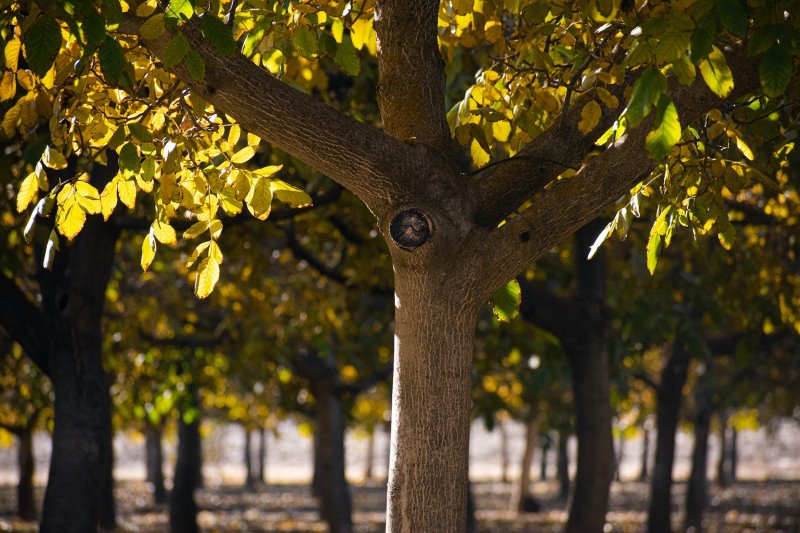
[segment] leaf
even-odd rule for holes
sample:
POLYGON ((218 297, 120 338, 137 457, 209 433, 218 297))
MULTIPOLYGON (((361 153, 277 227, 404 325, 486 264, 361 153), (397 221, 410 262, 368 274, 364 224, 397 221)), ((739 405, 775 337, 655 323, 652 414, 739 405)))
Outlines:
POLYGON ((344 72, 351 76, 357 76, 360 70, 360 61, 355 48, 353 45, 350 35, 343 37, 337 45, 334 60, 339 67, 341 67, 344 72))
POLYGON ((205 63, 202 57, 198 53, 193 50, 188 50, 186 58, 186 65, 191 77, 197 81, 203 81, 205 74, 205 63))
POLYGON ((253 216, 260 220, 265 220, 268 216, 270 212, 272 199, 272 189, 268 179, 261 176, 257 177, 245 199, 248 209, 253 216))
POLYGON ((54 262, 55 254, 59 249, 59 238, 54 228, 49 234, 44 257, 43 262, 43 267, 48 270, 51 270, 54 262))
POLYGON ((93 9, 90 9, 82 21, 81 28, 85 37, 87 47, 92 50, 98 47, 103 42, 106 37, 105 23, 105 19, 93 9))
POLYGON ((716 219, 715 226, 719 242, 727 250, 731 250, 736 240, 736 231, 725 213, 724 213, 716 219))
POLYGON ((206 11, 201 17, 201 30, 204 37, 209 40, 214 47, 223 55, 232 55, 236 52, 237 46, 236 42, 233 37, 232 29, 219 19, 215 17, 206 11))
POLYGON ((295 208, 311 206, 313 202, 310 196, 304 191, 298 188, 288 184, 280 180, 272 180, 271 185, 273 193, 277 199, 295 208))
POLYGON ((632 93, 631 98, 625 111, 625 115, 632 126, 638 125, 650 112, 653 105, 657 103, 661 95, 666 92, 667 86, 666 78, 658 71, 649 66, 642 73, 636 81, 632 93))
POLYGON ((129 81, 125 75, 126 60, 124 55, 124 51, 119 43, 111 36, 107 36, 103 43, 98 50, 98 54, 102 71, 105 78, 110 83, 125 87, 130 85, 129 81))
POLYGON ((649 153, 656 161, 660 161, 666 157, 671 152, 674 145, 680 140, 681 134, 681 127, 676 108, 674 104, 668 96, 662 94, 657 105, 654 129, 646 136, 646 146, 649 153))
POLYGON ((118 179, 117 182, 117 190, 120 201, 130 209, 133 209, 135 205, 136 193, 136 186, 133 180, 118 179))
POLYGON ((101 210, 104 220, 108 220, 116 207, 118 199, 117 192, 117 184, 112 180, 111 182, 107 183, 100 195, 101 206, 101 210))
POLYGON ((660 234, 651 230, 651 231, 646 250, 647 254, 647 268, 651 275, 653 274, 657 265, 659 253, 660 253, 662 238, 660 234))
POLYGON ((152 233, 148 233, 144 238, 142 242, 142 251, 140 263, 143 271, 147 271, 154 258, 157 247, 157 244, 155 238, 152 233))
POLYGON ((51 15, 45 14, 37 19, 23 35, 27 62, 30 69, 39 76, 44 76, 53 64, 61 46, 62 38, 60 26, 51 15))
POLYGON ((176 243, 176 233, 173 227, 166 222, 163 222, 159 220, 155 220, 151 226, 151 230, 156 239, 163 244, 172 245, 176 243))
POLYGON ((23 212, 36 198, 38 191, 37 179, 35 173, 31 173, 21 183, 17 194, 16 203, 17 212, 23 212))
POLYGON ((474 165, 477 169, 484 166, 490 161, 490 155, 481 145, 477 140, 473 139, 470 144, 470 154, 474 165))
POLYGON ((122 19, 122 8, 119 0, 103 0, 101 11, 108 25, 115 25, 120 23, 122 19))
POLYGON ((206 231, 209 227, 209 221, 199 221, 194 224, 184 231, 183 236, 184 239, 194 239, 206 231))
POLYGON ((4 50, 5 65, 11 72, 16 72, 18 68, 19 53, 21 48, 21 41, 15 37, 6 43, 4 50))
POLYGON ((181 62, 187 54, 190 47, 187 39, 183 35, 179 34, 170 40, 161 59, 162 64, 167 68, 172 68, 181 62))
POLYGON ((734 35, 739 37, 743 37, 747 34, 748 26, 749 26, 747 13, 740 0, 718 0, 717 10, 722 27, 734 35))
POLYGON ((702 60, 706 58, 712 50, 717 34, 717 30, 715 18, 709 14, 699 20, 695 29, 690 38, 690 58, 693 64, 697 64, 702 60))
POLYGON ((84 225, 86 220, 86 213, 74 199, 71 198, 63 204, 59 206, 56 216, 56 226, 61 234, 71 240, 78 234, 84 225))
POLYGON ((791 56, 783 46, 775 44, 763 55, 759 64, 760 79, 766 95, 770 97, 776 97, 784 93, 790 82, 792 77, 793 65, 791 56))
POLYGON ((102 205, 100 195, 94 186, 87 182, 81 181, 77 181, 75 184, 75 197, 77 202, 84 210, 88 214, 97 214, 101 212, 102 205))
POLYGON ((139 171, 141 164, 137 148, 133 143, 126 143, 119 149, 119 167, 121 171, 127 171, 133 173, 135 173, 139 171))
POLYGON ((311 58, 318 50, 318 43, 316 33, 312 31, 310 27, 306 25, 299 25, 295 30, 293 36, 293 41, 295 48, 299 54, 307 58, 311 58))
POLYGON ((248 146, 243 148, 231 157, 231 162, 235 164, 239 164, 244 163, 251 159, 255 154, 255 150, 252 146, 248 146))
POLYGON ((153 142, 153 134, 147 127, 140 123, 129 123, 128 127, 132 136, 136 139, 142 142, 153 142))
POLYGON ((6 71, 3 75, 2 81, 0 81, 0 102, 13 99, 16 94, 17 83, 15 74, 11 71, 6 71))
POLYGON ((521 290, 519 284, 516 280, 512 280, 491 296, 491 301, 493 305, 493 313, 499 322, 509 322, 517 316, 519 312, 519 306, 521 302, 521 290))
POLYGON ((596 128, 602 115, 602 110, 597 101, 591 100, 581 109, 581 117, 578 125, 579 131, 585 135, 588 134, 596 128))
POLYGON ((725 97, 732 91, 734 84, 732 73, 728 65, 724 55, 715 45, 706 59, 700 62, 699 66, 701 74, 708 87, 716 94, 721 97, 725 97))
POLYGON ((46 167, 53 169, 60 170, 67 167, 67 163, 66 159, 62 153, 48 145, 45 150, 42 156, 42 161, 46 167))
POLYGON ((587 257, 588 260, 591 260, 597 252, 602 244, 608 237, 610 235, 613 228, 613 221, 605 226, 591 246, 587 257))
POLYGON ((214 257, 209 256, 201 261, 198 267, 197 274, 195 280, 195 294, 200 298, 206 298, 213 290, 219 278, 220 269, 219 264, 214 257))
POLYGON ((166 29, 164 19, 162 12, 154 15, 147 20, 140 26, 138 35, 141 39, 148 40, 152 40, 156 39, 165 33, 166 29))

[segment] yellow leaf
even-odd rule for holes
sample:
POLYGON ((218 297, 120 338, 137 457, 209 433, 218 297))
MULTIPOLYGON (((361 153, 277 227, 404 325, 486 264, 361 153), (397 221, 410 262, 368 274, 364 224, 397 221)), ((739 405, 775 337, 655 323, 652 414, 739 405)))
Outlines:
POLYGON ((618 98, 609 91, 602 87, 597 87, 597 93, 602 102, 610 109, 615 109, 619 106, 619 102, 618 98))
POLYGON ((252 158, 255 154, 255 150, 252 146, 248 146, 243 148, 231 157, 231 162, 236 164, 240 164, 245 162, 252 158))
POLYGON ((509 122, 504 120, 503 120, 492 123, 492 132, 494 139, 502 143, 504 143, 508 141, 511 130, 511 126, 509 122))
POLYGON ((264 220, 269 216, 272 199, 272 190, 270 186, 269 180, 263 177, 257 177, 245 199, 248 209, 254 217, 260 220, 264 220))
POLYGON ((602 113, 601 106, 594 100, 592 100, 586 104, 581 111, 581 118, 578 125, 579 131, 584 134, 587 134, 596 128, 599 123, 602 113))
POLYGON ((4 52, 5 58, 5 66, 13 72, 17 72, 19 55, 21 45, 21 41, 15 37, 6 44, 4 52))
POLYGON ((164 15, 161 13, 154 15, 142 24, 139 30, 139 35, 141 39, 148 40, 152 40, 156 39, 165 33, 164 15))
POLYGON ((143 18, 148 16, 156 10, 158 6, 156 0, 147 0, 137 6, 136 11, 136 16, 143 18))
POLYGON ((121 179, 117 181, 117 190, 120 201, 130 209, 133 209, 135 205, 136 195, 136 186, 134 180, 127 180, 121 179))
POLYGON ((373 29, 373 23, 371 18, 360 18, 351 25, 351 39, 355 48, 360 51, 365 46, 369 49, 370 53, 375 54, 376 50, 376 35, 373 29))
POLYGON ((237 124, 232 124, 229 130, 228 137, 228 142, 231 147, 235 146, 239 140, 241 135, 241 127, 237 124))
POLYGON ((152 231, 158 241, 164 244, 171 245, 176 243, 176 231, 168 223, 155 220, 152 226, 152 231))
POLYGON ((288 184, 280 180, 273 180, 271 183, 271 188, 273 193, 277 199, 295 208, 310 206, 313 204, 311 197, 304 191, 298 188, 288 184))
POLYGON ((83 181, 77 181, 75 185, 76 189, 76 199, 79 205, 89 214, 97 214, 101 212, 102 208, 101 198, 95 187, 88 183, 83 181))
POLYGON ((63 204, 59 206, 56 218, 56 226, 61 234, 71 240, 80 232, 86 220, 86 213, 75 200, 73 195, 63 204))
POLYGON ((207 230, 209 226, 209 221, 199 221, 194 224, 187 229, 183 234, 183 239, 193 239, 197 237, 207 230))
POLYGON ((247 144, 250 146, 256 147, 259 145, 261 138, 251 133, 247 133, 247 144))
POLYGON ((42 156, 42 161, 44 165, 50 168, 59 170, 67 167, 67 163, 66 159, 62 153, 48 145, 45 150, 42 156))
POLYGON ((708 86, 714 93, 723 98, 728 96, 734 87, 734 83, 733 76, 722 51, 718 47, 714 46, 706 59, 702 60, 699 65, 702 77, 708 86))
POLYGON ((751 149, 745 142, 742 138, 737 135, 736 140, 737 147, 748 160, 753 161, 754 159, 754 155, 751 149))
POLYGON ((195 279, 195 294, 200 298, 205 298, 211 294, 218 280, 220 271, 219 265, 213 257, 207 257, 200 262, 195 279))
POLYGON ((490 155, 483 149, 477 141, 473 139, 470 145, 470 151, 473 163, 478 168, 482 167, 488 163, 490 159, 490 155))
POLYGON ((101 204, 101 210, 104 220, 108 220, 116 207, 118 199, 117 192, 117 185, 114 181, 110 181, 104 188, 100 196, 101 204))
POLYGON ((154 258, 157 247, 156 241, 152 233, 150 233, 144 237, 142 244, 141 266, 143 271, 147 271, 154 258))
POLYGON ((216 241, 212 240, 210 242, 208 254, 212 258, 218 263, 216 264, 222 264, 223 260, 223 255, 221 249, 216 241))
POLYGON ((16 79, 12 71, 8 71, 4 73, 1 83, 0 81, 0 101, 5 101, 13 99, 16 93, 16 85, 17 87, 16 79))
POLYGON ((259 176, 268 177, 272 176, 280 170, 282 169, 283 165, 273 165, 257 169, 252 173, 259 176))
POLYGON ((38 187, 36 175, 35 173, 30 173, 22 182, 19 189, 16 200, 17 211, 20 212, 24 211, 36 198, 38 191, 38 187))
POLYGON ((26 69, 22 69, 17 71, 17 79, 20 86, 27 91, 33 90, 35 86, 35 82, 34 77, 31 71, 26 69))

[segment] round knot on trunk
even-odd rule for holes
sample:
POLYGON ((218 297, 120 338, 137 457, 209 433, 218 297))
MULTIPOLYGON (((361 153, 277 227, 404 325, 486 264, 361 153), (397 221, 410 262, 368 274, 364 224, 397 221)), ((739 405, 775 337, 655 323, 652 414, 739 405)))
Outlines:
POLYGON ((410 209, 398 213, 392 220, 390 226, 390 234, 395 243, 402 248, 412 250, 424 244, 430 238, 431 232, 431 225, 428 218, 425 213, 418 209, 410 209))

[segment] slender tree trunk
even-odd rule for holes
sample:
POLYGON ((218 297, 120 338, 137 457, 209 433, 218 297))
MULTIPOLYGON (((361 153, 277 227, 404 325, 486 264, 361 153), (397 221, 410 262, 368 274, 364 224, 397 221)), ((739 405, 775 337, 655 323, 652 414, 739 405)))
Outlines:
POLYGON ((682 399, 682 389, 686 381, 690 357, 689 353, 684 347, 680 339, 675 340, 672 352, 661 373, 661 381, 658 392, 657 421, 657 436, 655 458, 651 486, 647 529, 648 533, 671 533, 671 490, 673 481, 672 474, 675 453, 676 437, 682 399))
POLYGON ((735 483, 737 479, 738 453, 738 430, 735 428, 731 428, 730 443, 730 477, 731 483, 735 483))
POLYGON ((530 512, 530 502, 532 495, 530 490, 531 478, 531 472, 534 460, 534 456, 537 446, 539 422, 538 417, 535 416, 527 422, 526 426, 525 445, 521 465, 519 484, 514 504, 517 512, 530 512))
POLYGON ((643 428, 642 445, 642 451, 640 465, 640 470, 638 478, 641 483, 647 480, 649 476, 649 465, 650 443, 650 429, 646 427, 643 428))
POLYGON ((470 285, 450 269, 444 268, 438 273, 395 264, 396 311, 391 443, 387 511, 387 533, 430 532, 457 533, 465 530, 467 513, 468 452, 471 404, 473 340, 478 308, 482 301, 463 292, 470 285))
POLYGON ((614 474, 614 480, 618 482, 621 481, 621 466, 624 459, 625 438, 620 429, 620 435, 617 441, 615 461, 614 474))
POLYGON ((559 482, 559 500, 564 502, 568 501, 571 490, 571 483, 569 469, 569 454, 568 450, 569 434, 566 430, 558 430, 557 462, 557 478, 559 482))
POLYGON ((195 490, 198 485, 198 465, 202 465, 200 456, 201 443, 199 430, 200 424, 199 416, 187 424, 180 415, 179 428, 179 437, 177 462, 175 467, 173 487, 170 497, 169 516, 170 533, 199 533, 199 527, 197 521, 198 508, 195 498, 195 490))
POLYGON ((146 464, 146 471, 148 487, 154 496, 154 503, 159 504, 166 503, 167 499, 163 470, 163 446, 162 439, 163 431, 161 427, 148 424, 145 430, 146 464))
POLYGON ((110 224, 105 224, 97 217, 90 217, 81 233, 69 248, 63 243, 52 271, 40 272, 44 309, 53 338, 49 364, 55 397, 53 441, 48 483, 45 495, 40 532, 45 533, 83 533, 97 531, 103 499, 102 492, 107 489, 106 477, 111 457, 111 404, 109 394, 109 380, 102 366, 102 340, 101 321, 106 288, 113 262, 118 231, 110 224))
POLYGON ((551 445, 551 441, 548 435, 548 438, 544 439, 541 446, 540 467, 540 480, 545 482, 548 478, 548 457, 551 445))
POLYGON ((696 409, 694 424, 694 442, 692 456, 692 465, 687 489, 686 506, 685 531, 692 527, 695 532, 702 531, 702 517, 708 501, 708 482, 707 478, 708 460, 708 442, 712 412, 712 400, 706 386, 702 382, 697 384, 695 397, 696 409))
POLYGON ((371 481, 374 477, 374 464, 375 456, 374 452, 375 444, 375 429, 374 427, 368 432, 367 447, 365 458, 365 462, 364 481, 371 481))
POLYGON ((497 424, 500 436, 501 481, 506 484, 509 483, 508 469, 510 460, 509 455, 508 437, 507 430, 504 420, 499 420, 497 424))
POLYGON ((19 478, 17 488, 17 512, 19 517, 24 520, 32 521, 37 519, 38 517, 34 493, 34 485, 33 478, 35 467, 35 461, 33 451, 33 426, 29 425, 22 428, 16 434, 18 441, 18 460, 19 478))
POLYGON ((253 488, 255 480, 255 476, 251 452, 252 442, 252 431, 246 427, 244 428, 245 434, 245 439, 243 453, 243 457, 246 474, 244 484, 246 488, 251 489, 253 488))
POLYGON ((729 450, 730 446, 727 440, 727 436, 728 432, 727 423, 728 416, 726 411, 722 411, 718 416, 719 428, 719 453, 717 465, 717 474, 716 479, 718 486, 723 488, 729 486, 728 472, 729 450))
POLYGON ((262 426, 259 430, 259 446, 258 455, 257 480, 262 484, 266 484, 266 475, 267 443, 267 430, 262 426))

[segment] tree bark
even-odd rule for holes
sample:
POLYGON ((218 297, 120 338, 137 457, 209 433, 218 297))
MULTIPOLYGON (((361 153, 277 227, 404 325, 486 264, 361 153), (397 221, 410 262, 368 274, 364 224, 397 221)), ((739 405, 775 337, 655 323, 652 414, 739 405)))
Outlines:
POLYGON ((509 447, 507 430, 506 425, 504 420, 499 420, 497 424, 500 436, 501 481, 506 484, 509 483, 509 478, 508 473, 510 460, 509 453, 509 447))
POLYGON ((650 429, 646 427, 643 428, 642 445, 642 451, 640 463, 640 470, 638 478, 641 483, 647 480, 649 476, 649 464, 650 442, 650 429))
POLYGON ((17 486, 17 513, 20 518, 24 520, 36 520, 38 516, 34 493, 34 485, 33 478, 35 466, 35 461, 33 451, 33 432, 32 425, 27 425, 15 433, 18 439, 18 460, 19 478, 17 486))
POLYGON ((109 434, 107 438, 110 445, 109 460, 105 466, 105 470, 103 478, 103 487, 101 495, 99 522, 99 531, 106 532, 112 531, 117 528, 116 509, 114 491, 115 486, 114 473, 114 466, 113 431, 109 424, 109 434))
POLYGON ((708 461, 708 442, 713 405, 706 383, 707 377, 703 376, 696 385, 695 398, 694 440, 691 471, 687 488, 686 505, 685 529, 687 532, 690 528, 695 532, 702 531, 702 517, 708 501, 708 481, 707 477, 708 461))
POLYGON ((374 452, 375 444, 375 428, 373 427, 371 431, 368 432, 367 447, 365 458, 365 462, 364 481, 371 481, 374 477, 374 466, 375 456, 374 452))
POLYGON ((730 475, 731 483, 736 482, 737 478, 738 454, 738 430, 735 428, 731 428, 731 439, 730 437, 731 445, 731 449, 730 456, 731 454, 730 467, 730 475))
MULTIPOLYGON (((109 380, 102 366, 102 340, 101 321, 106 289, 115 253, 118 230, 96 217, 89 217, 83 230, 70 248, 58 253, 52 272, 39 272, 44 311, 53 340, 49 360, 49 368, 55 395, 55 419, 51 460, 40 531, 46 533, 92 532, 97 530, 101 510, 102 492, 107 489, 106 477, 111 459, 111 404, 109 396, 109 380)), ((115 169, 100 167, 100 174, 113 174, 115 169)))
POLYGON ((198 475, 202 461, 200 453, 201 443, 199 430, 200 424, 199 416, 187 424, 181 414, 179 424, 179 437, 177 462, 175 467, 173 487, 170 497, 169 516, 169 527, 171 533, 199 533, 199 528, 197 520, 198 507, 195 499, 195 490, 199 484, 198 475))
POLYGON ((145 430, 146 464, 146 479, 149 489, 153 494, 155 504, 162 504, 167 502, 167 495, 164 481, 163 466, 163 448, 162 437, 163 431, 161 427, 148 424, 145 430))
POLYGON ((534 460, 535 451, 537 447, 539 421, 538 417, 534 417, 526 423, 525 445, 521 462, 519 484, 514 504, 515 509, 519 512, 528 512, 530 506, 529 501, 532 497, 530 488, 531 480, 531 472, 534 460))
POLYGON ((654 466, 652 476, 647 527, 648 533, 671 533, 671 490, 673 481, 672 474, 676 442, 675 442, 682 400, 682 389, 686 381, 690 356, 679 338, 674 341, 672 352, 661 373, 661 379, 657 396, 658 401, 657 412, 657 436, 654 466))
POLYGON ((539 476, 541 481, 546 481, 548 478, 548 457, 551 445, 550 437, 548 436, 543 441, 541 445, 540 468, 539 476))
POLYGON ((559 482, 559 500, 563 502, 567 502, 571 491, 571 483, 569 469, 569 454, 568 449, 569 433, 564 430, 559 430, 558 435, 557 458, 557 478, 559 482))
POLYGON ((252 446, 252 431, 248 428, 244 426, 245 438, 243 453, 243 459, 246 472, 244 486, 248 489, 252 489, 255 481, 255 474, 253 465, 251 448, 252 446))
POLYGON ((614 465, 614 480, 618 482, 621 481, 621 466, 624 459, 625 439, 620 429, 620 435, 617 441, 615 458, 614 465))
POLYGON ((257 472, 256 470, 257 480, 262 484, 266 485, 266 476, 267 444, 267 430, 262 426, 259 430, 259 438, 258 461, 257 472))

